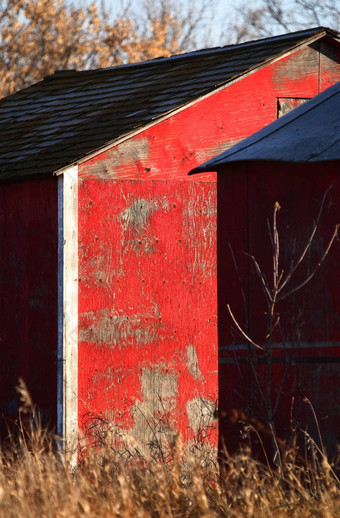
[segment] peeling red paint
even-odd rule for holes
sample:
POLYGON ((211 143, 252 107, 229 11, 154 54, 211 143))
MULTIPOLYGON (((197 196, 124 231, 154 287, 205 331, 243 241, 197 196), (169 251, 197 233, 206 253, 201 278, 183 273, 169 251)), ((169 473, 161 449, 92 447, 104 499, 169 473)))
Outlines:
MULTIPOLYGON (((286 56, 236 82, 81 164, 79 168, 79 414, 81 424, 90 416, 105 415, 132 435, 142 434, 141 410, 151 411, 152 419, 167 422, 172 432, 178 427, 186 439, 192 438, 202 425, 210 430, 212 443, 216 443, 217 426, 213 415, 219 389, 220 409, 228 409, 230 398, 239 382, 239 371, 221 365, 218 382, 217 345, 228 345, 230 325, 226 317, 226 303, 233 302, 242 318, 242 298, 229 247, 232 243, 241 278, 248 278, 248 265, 241 253, 249 244, 249 235, 257 236, 256 217, 248 227, 250 217, 258 207, 261 218, 277 186, 262 181, 253 186, 253 195, 250 205, 245 203, 249 186, 239 169, 228 175, 228 187, 223 191, 217 187, 215 173, 194 178, 186 176, 189 170, 274 120, 277 115, 277 98, 310 98, 340 79, 340 53, 337 46, 325 40, 286 56), (163 414, 159 406, 161 395, 166 403, 163 414)), ((1 183, 0 196, 2 282, 1 340, 8 345, 3 350, 1 384, 3 412, 11 417, 15 416, 18 404, 14 389, 19 374, 27 381, 34 400, 54 425, 56 420, 57 281, 57 181, 53 178, 1 183)), ((331 262, 325 277, 330 295, 320 310, 322 325, 311 322, 304 340, 314 337, 338 340, 338 319, 328 317, 340 311, 339 283, 330 276, 336 265, 331 262)), ((300 312, 290 318, 296 330, 302 334, 300 323, 308 317, 309 303, 318 304, 320 292, 305 299, 300 312)), ((313 386, 310 393, 326 409, 325 381, 313 367, 313 386)), ((315 175, 315 190, 307 182, 299 184, 299 193, 310 188, 309 195, 318 199, 326 175, 315 175)), ((337 367, 328 363, 325 373, 337 380, 337 367)), ((298 379, 300 388, 308 385, 307 368, 298 379)), ((262 332, 258 313, 252 322, 255 334, 262 332)), ((289 193, 289 186, 285 180, 281 186, 282 192, 289 193)), ((282 205, 290 202, 280 196, 281 190, 277 193, 282 205)), ((340 404, 334 391, 334 410, 340 404)), ((333 354, 333 349, 323 348, 324 354, 333 354)), ((259 294, 249 294, 255 302, 259 294)), ((150 437, 144 429, 144 438, 150 437)))
MULTIPOLYGON (((201 394, 203 385, 206 399, 216 401, 217 352, 213 346, 208 354, 201 346, 213 339, 216 345, 216 296, 210 285, 211 278, 216 278, 216 249, 212 237, 215 232, 216 184, 206 184, 203 190, 201 183, 126 181, 105 182, 106 190, 98 189, 98 180, 85 180, 80 187, 80 210, 79 217, 81 233, 80 261, 81 281, 79 285, 79 341, 79 385, 81 406, 80 414, 85 416, 89 404, 92 411, 109 413, 114 416, 117 410, 130 414, 129 423, 134 419, 145 400, 141 379, 142 373, 160 371, 177 380, 176 404, 172 413, 173 431, 179 426, 187 437, 192 433, 188 420, 182 415, 188 398, 201 394), (114 380, 116 371, 129 373, 129 384, 116 384, 111 390, 107 388, 108 378, 95 377, 95 372, 109 372, 114 380), (146 237, 154 243, 154 251, 136 253, 136 238, 142 243, 146 237), (97 282, 104 264, 106 271, 114 272, 109 281, 97 282), (196 358, 192 351, 189 369, 188 350, 196 343, 196 358), (88 259, 96 257, 96 249, 100 249, 100 264, 88 259), (188 208, 186 201, 189 196, 193 200, 188 208), (195 246, 196 241, 203 243, 201 249, 195 246), (85 396, 90 388, 91 401, 85 396), (204 323, 205 330, 201 331, 200 322, 204 323), (95 380, 97 387, 88 387, 95 380), (193 372, 201 372, 200 376, 193 376, 193 372), (89 210, 89 197, 93 202, 89 210), (188 218, 188 210, 194 217, 188 218), (202 293, 195 288, 201 286, 202 293), (86 220, 86 230, 82 224, 86 220)), ((155 384, 153 398, 157 397, 158 388, 155 384)))
MULTIPOLYGON (((217 345, 217 317, 219 313, 219 342, 223 344, 229 324, 224 317, 226 305, 217 304, 217 293, 221 289, 238 302, 239 284, 230 273, 235 267, 228 262, 223 263, 226 254, 230 254, 227 236, 235 243, 235 254, 245 249, 247 239, 242 222, 236 220, 236 214, 243 213, 246 222, 247 215, 244 197, 247 185, 236 176, 230 179, 230 191, 220 199, 229 211, 229 219, 220 219, 217 232, 217 198, 216 177, 214 173, 193 178, 187 176, 188 171, 223 148, 249 135, 277 118, 277 98, 288 97, 304 98, 316 95, 322 87, 319 71, 325 76, 334 77, 334 66, 325 61, 320 68, 319 53, 312 49, 306 48, 273 63, 216 93, 84 163, 79 167, 79 269, 81 280, 79 284, 79 415, 82 420, 87 412, 109 415, 127 431, 139 435, 142 425, 138 410, 151 412, 152 419, 160 418, 158 404, 163 381, 173 388, 169 404, 162 419, 168 419, 171 431, 178 428, 186 439, 192 438, 201 425, 209 428, 212 442, 216 444, 217 426, 213 416, 218 390, 217 345), (219 270, 217 274, 217 246, 226 248, 219 259, 219 270), (307 63, 304 71, 296 71, 297 62, 300 66, 307 63), (143 147, 143 152, 136 155, 135 150, 143 147), (146 375, 149 383, 146 391, 146 375)), ((233 390, 236 374, 220 369, 220 399, 223 391, 233 390), (227 372, 229 379, 222 379, 227 372)), ((144 439, 148 440, 148 432, 144 431, 144 439)), ((241 266, 241 274, 248 271, 241 266)))

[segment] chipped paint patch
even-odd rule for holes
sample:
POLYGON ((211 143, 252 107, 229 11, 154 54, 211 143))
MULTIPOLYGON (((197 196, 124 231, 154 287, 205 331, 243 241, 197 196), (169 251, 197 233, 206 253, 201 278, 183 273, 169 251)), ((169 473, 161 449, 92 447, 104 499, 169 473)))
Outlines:
POLYGON ((130 250, 134 251, 137 257, 147 254, 155 253, 157 250, 158 237, 151 231, 151 216, 158 211, 165 213, 169 212, 170 208, 169 203, 166 197, 159 197, 161 198, 148 200, 144 198, 138 198, 119 215, 122 222, 123 237, 122 241, 124 253, 130 250))
POLYGON ((137 257, 147 254, 155 253, 157 249, 156 245, 155 243, 156 239, 153 235, 151 238, 148 236, 143 236, 139 239, 133 239, 127 242, 126 244, 135 252, 137 257))
POLYGON ((121 216, 125 230, 129 227, 139 233, 144 229, 147 224, 152 213, 158 210, 159 208, 157 201, 153 200, 140 199, 136 199, 129 207, 124 210, 121 216))
POLYGON ((149 141, 146 137, 138 139, 131 139, 124 142, 118 146, 111 149, 99 160, 98 159, 88 162, 86 169, 82 174, 82 178, 91 178, 112 179, 116 178, 119 171, 125 166, 132 163, 137 164, 148 158, 149 150, 149 141))
POLYGON ((216 406, 214 402, 205 399, 200 397, 195 398, 187 402, 187 408, 188 418, 189 424, 195 434, 198 434, 201 429, 209 428, 213 426, 216 420, 215 414, 216 412, 216 406))
POLYGON ((113 279, 117 273, 112 268, 114 248, 112 243, 106 241, 100 245, 100 249, 97 254, 93 256, 89 256, 88 251, 89 246, 85 247, 82 243, 79 247, 79 256, 81 259, 81 265, 79 269, 79 282, 81 282, 85 285, 97 288, 99 286, 105 287, 112 290, 112 285, 113 279), (105 252, 103 251, 105 247, 105 252))
POLYGON ((225 142, 220 143, 207 149, 200 149, 200 150, 196 152, 196 158, 198 163, 201 163, 206 161, 225 151, 238 143, 244 139, 235 139, 233 140, 229 140, 225 142))
POLYGON ((202 376, 201 369, 200 371, 198 360, 196 348, 192 345, 188 345, 186 349, 187 357, 187 366, 189 371, 194 380, 201 378, 202 376))
POLYGON ((83 321, 79 335, 79 339, 84 342, 102 344, 106 344, 109 346, 118 346, 120 347, 130 345, 132 341, 140 346, 148 344, 156 340, 156 331, 157 321, 151 318, 149 314, 118 315, 106 309, 95 312, 83 313, 81 317, 83 321))
POLYGON ((200 183, 191 183, 187 202, 183 207, 182 215, 183 227, 183 236, 187 247, 193 257, 192 272, 193 276, 200 272, 205 276, 213 277, 216 273, 216 214, 217 210, 216 195, 216 189, 213 183, 209 189, 205 189, 200 183))
POLYGON ((319 52, 310 46, 290 56, 289 60, 281 62, 279 61, 273 66, 273 79, 274 85, 280 89, 282 86, 287 84, 287 81, 302 81, 305 77, 310 76, 318 72, 319 64, 319 52))
POLYGON ((155 367, 151 369, 144 368, 141 377, 141 389, 142 401, 137 401, 133 409, 133 415, 135 423, 134 427, 130 431, 131 435, 137 439, 143 441, 148 445, 158 445, 165 441, 171 440, 176 434, 176 427, 173 421, 174 412, 177 404, 178 388, 178 382, 176 374, 167 372, 161 368, 155 367))
POLYGON ((124 230, 131 229, 138 233, 142 232, 149 223, 151 215, 161 209, 164 213, 168 213, 170 209, 168 201, 166 197, 162 197, 159 199, 152 199, 138 198, 134 200, 134 202, 121 213, 121 218, 123 222, 124 230))

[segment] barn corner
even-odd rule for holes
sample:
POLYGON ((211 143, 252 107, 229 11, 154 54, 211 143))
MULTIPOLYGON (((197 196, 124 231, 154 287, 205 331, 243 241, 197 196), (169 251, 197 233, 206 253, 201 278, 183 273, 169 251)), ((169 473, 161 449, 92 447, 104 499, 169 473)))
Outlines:
POLYGON ((74 457, 77 445, 78 435, 78 165, 65 169, 58 177, 58 344, 57 397, 57 433, 63 440, 66 451, 71 453, 74 463, 74 457))

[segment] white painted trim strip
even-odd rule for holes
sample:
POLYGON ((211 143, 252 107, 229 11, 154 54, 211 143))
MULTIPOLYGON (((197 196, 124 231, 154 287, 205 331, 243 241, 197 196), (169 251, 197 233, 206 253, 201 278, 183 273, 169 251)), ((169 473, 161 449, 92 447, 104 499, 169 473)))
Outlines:
POLYGON ((76 464, 77 454, 78 426, 78 166, 74 166, 64 171, 63 176, 59 179, 58 188, 58 249, 59 253, 58 262, 58 296, 59 300, 58 313, 58 421, 58 434, 63 438, 65 450, 70 454, 72 464, 76 464))
MULTIPOLYGON (((171 111, 149 123, 139 128, 109 142, 95 151, 90 153, 73 163, 79 165, 95 157, 111 148, 112 146, 116 146, 138 135, 188 108, 189 108, 211 96, 218 93, 226 88, 243 79, 262 69, 268 65, 278 61, 325 36, 326 33, 319 33, 291 48, 286 52, 274 58, 269 58, 260 65, 230 80, 206 94, 171 111)), ((53 172, 57 176, 61 174, 71 166, 70 163, 66 168, 62 168, 53 172)))

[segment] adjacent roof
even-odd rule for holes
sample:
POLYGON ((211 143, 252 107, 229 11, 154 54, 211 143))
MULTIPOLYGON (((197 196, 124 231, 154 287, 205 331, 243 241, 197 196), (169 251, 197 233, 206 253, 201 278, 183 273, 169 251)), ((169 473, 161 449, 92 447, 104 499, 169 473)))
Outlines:
POLYGON ((232 162, 251 160, 267 160, 285 162, 320 162, 334 160, 340 160, 340 81, 323 92, 239 143, 212 159, 192 170, 189 174, 211 171, 218 171, 226 165, 232 162))
POLYGON ((188 104, 218 89, 290 51, 326 36, 337 39, 338 34, 329 29, 318 27, 312 29, 235 45, 202 50, 167 58, 162 58, 141 63, 88 71, 61 71, 47 77, 42 81, 5 98, 0 101, 0 179, 37 175, 52 174, 70 165, 116 141, 156 122, 188 104))

